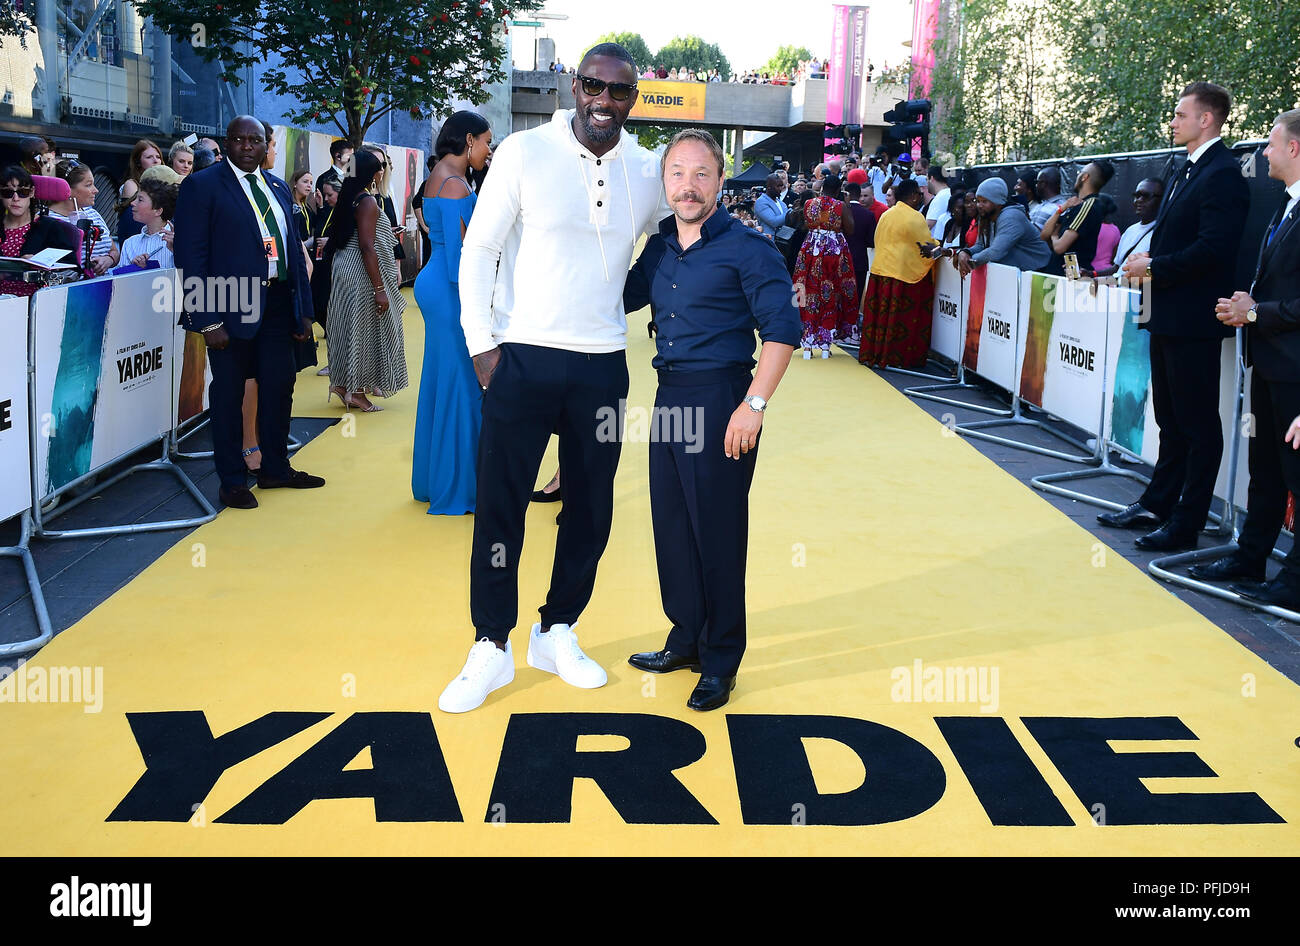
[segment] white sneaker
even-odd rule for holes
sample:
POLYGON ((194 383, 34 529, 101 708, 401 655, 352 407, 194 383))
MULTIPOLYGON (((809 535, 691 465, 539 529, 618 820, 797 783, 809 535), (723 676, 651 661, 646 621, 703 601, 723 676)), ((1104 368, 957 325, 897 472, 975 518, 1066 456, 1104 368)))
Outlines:
POLYGON ((476 708, 482 704, 490 693, 512 682, 515 676, 511 644, 507 641, 506 650, 502 651, 489 639, 485 637, 473 644, 466 662, 459 675, 449 683, 440 696, 438 702, 439 709, 448 713, 463 713, 476 708))
POLYGON ((812 356, 811 354, 811 350, 805 347, 802 351, 802 356, 804 360, 810 360, 812 356))
POLYGON ((821 348, 821 358, 826 359, 830 359, 831 355, 829 348, 821 348))
POLYGON ((608 681, 606 671, 586 655, 579 646, 575 632, 569 625, 555 623, 546 634, 541 634, 539 623, 532 626, 527 661, 528 665, 541 670, 559 675, 561 679, 573 686, 586 689, 600 688, 608 681))

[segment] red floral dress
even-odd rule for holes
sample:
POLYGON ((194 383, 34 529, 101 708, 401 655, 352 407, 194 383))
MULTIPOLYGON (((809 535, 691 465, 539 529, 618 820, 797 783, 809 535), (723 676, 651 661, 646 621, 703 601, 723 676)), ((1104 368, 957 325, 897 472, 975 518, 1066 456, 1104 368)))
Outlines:
POLYGON ((834 198, 818 197, 808 201, 805 208, 805 221, 809 231, 798 253, 793 279, 796 288, 803 286, 801 312, 803 331, 801 345, 805 348, 829 348, 831 342, 856 340, 858 316, 855 274, 851 257, 842 229, 842 203, 834 198))
MULTIPOLYGON (((31 227, 30 223, 14 229, 4 231, 3 241, 0 241, 0 256, 15 258, 20 257, 23 244, 31 227)), ((0 279, 0 294, 8 294, 25 297, 33 295, 39 287, 37 284, 12 280, 0 279)))

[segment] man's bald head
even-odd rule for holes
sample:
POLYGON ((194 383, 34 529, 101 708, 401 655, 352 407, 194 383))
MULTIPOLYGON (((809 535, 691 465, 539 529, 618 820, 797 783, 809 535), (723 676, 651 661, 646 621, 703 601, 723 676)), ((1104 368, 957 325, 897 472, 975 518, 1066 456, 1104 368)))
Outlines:
POLYGON ((246 173, 253 172, 263 164, 267 151, 267 142, 265 137, 263 123, 258 119, 249 115, 242 115, 234 118, 227 126, 226 139, 226 152, 229 159, 239 170, 246 173))

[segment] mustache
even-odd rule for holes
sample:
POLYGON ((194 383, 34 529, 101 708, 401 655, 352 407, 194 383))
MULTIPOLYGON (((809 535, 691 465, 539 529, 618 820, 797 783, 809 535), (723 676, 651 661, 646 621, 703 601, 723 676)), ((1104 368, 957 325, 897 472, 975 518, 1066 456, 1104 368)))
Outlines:
POLYGON ((692 200, 699 202, 703 202, 702 196, 694 192, 687 191, 676 196, 676 201, 692 200))

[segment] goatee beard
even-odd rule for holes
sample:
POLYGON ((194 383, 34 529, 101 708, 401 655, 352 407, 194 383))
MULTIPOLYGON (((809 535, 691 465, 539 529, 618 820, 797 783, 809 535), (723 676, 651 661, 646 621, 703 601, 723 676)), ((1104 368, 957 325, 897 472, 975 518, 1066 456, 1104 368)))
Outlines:
POLYGON ((593 143, 602 144, 616 138, 620 133, 621 129, 616 121, 611 121, 609 125, 604 127, 597 126, 592 123, 588 112, 582 112, 580 118, 583 128, 588 137, 593 143))

